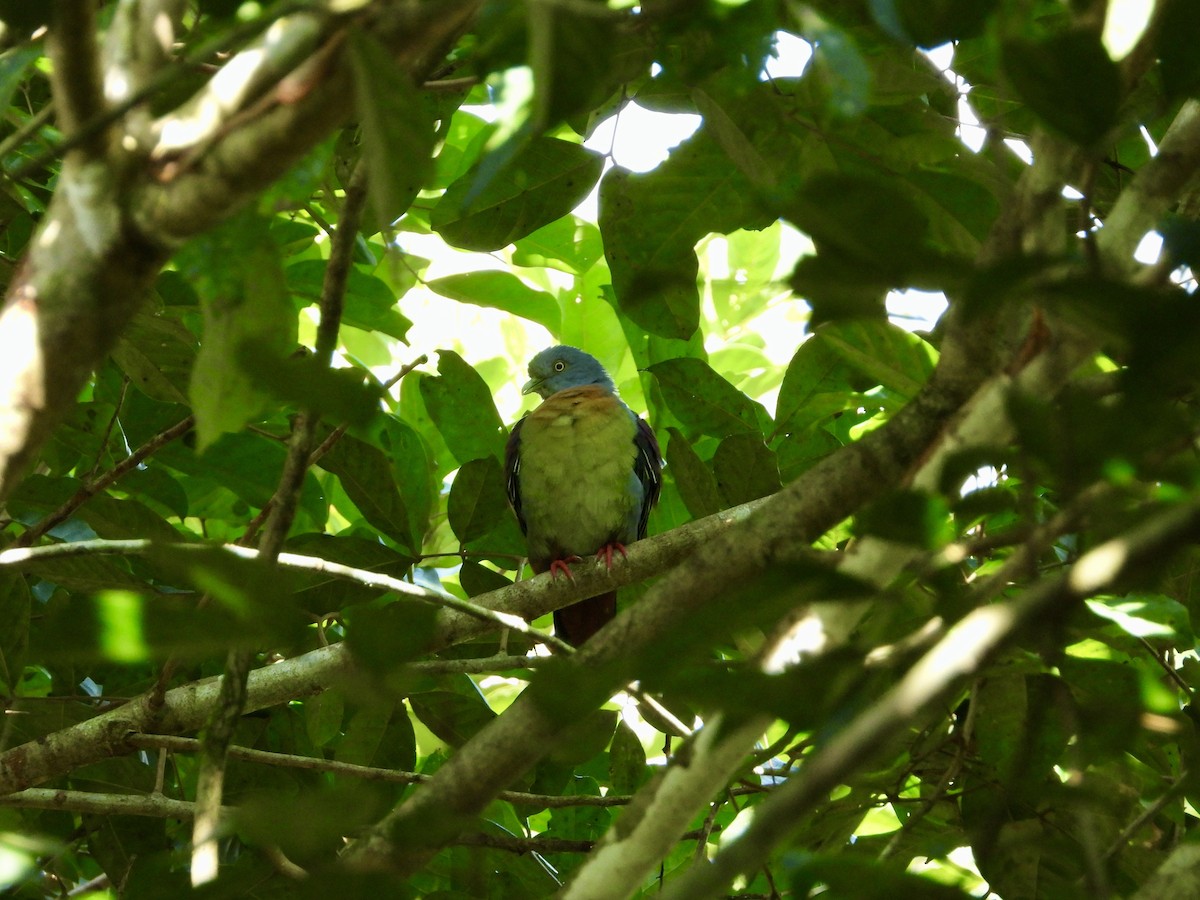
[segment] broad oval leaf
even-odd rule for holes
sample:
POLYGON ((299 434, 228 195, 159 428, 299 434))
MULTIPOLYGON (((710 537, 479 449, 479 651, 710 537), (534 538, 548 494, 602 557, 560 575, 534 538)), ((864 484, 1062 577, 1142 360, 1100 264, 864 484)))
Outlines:
POLYGON ((478 166, 451 185, 433 211, 431 225, 448 243, 464 249, 480 251, 498 250, 570 212, 593 188, 603 169, 603 157, 577 144, 553 138, 535 138, 509 162, 483 183, 481 179, 488 170, 478 166))
POLYGON ((451 452, 461 464, 488 456, 502 457, 507 432, 494 405, 491 390, 479 374, 456 353, 449 350, 439 350, 438 377, 421 378, 420 390, 428 412, 451 452))
POLYGON ((678 358, 658 363, 647 368, 656 378, 671 411, 691 436, 703 434, 721 438, 738 433, 757 433, 771 420, 763 407, 740 392, 702 360, 691 358, 678 358))
POLYGON ((477 271, 445 276, 428 282, 426 287, 446 297, 475 305, 499 309, 540 324, 554 335, 561 330, 561 314, 557 300, 550 294, 530 287, 513 273, 502 271, 477 271))
POLYGON ((492 455, 464 463, 455 477, 448 500, 448 516, 451 528, 462 544, 466 544, 484 536, 495 528, 507 513, 507 500, 504 476, 497 458, 492 455))
POLYGON ((1071 30, 1040 39, 1012 38, 1003 45, 1003 63, 1005 74, 1024 102, 1048 125, 1082 146, 1091 146, 1105 136, 1115 123, 1120 103, 1121 77, 1118 67, 1107 54, 1096 33, 1082 30, 1071 30))

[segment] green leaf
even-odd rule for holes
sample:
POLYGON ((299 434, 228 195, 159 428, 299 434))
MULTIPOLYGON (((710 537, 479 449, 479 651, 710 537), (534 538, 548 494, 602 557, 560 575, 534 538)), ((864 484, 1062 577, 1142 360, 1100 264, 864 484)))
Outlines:
POLYGON ((766 227, 774 218, 761 210, 751 181, 735 166, 731 166, 725 152, 703 129, 674 151, 666 162, 650 173, 639 176, 614 167, 602 180, 600 194, 600 224, 616 299, 622 312, 646 331, 668 338, 688 339, 699 326, 699 297, 696 285, 698 266, 694 250, 697 241, 712 232, 727 233, 739 228, 766 227))
POLYGON ((972 895, 952 886, 915 874, 882 866, 873 860, 803 854, 796 854, 789 867, 791 893, 798 897, 810 897, 822 892, 846 900, 894 900, 898 898, 922 898, 926 900, 965 900, 972 895))
POLYGON ((669 438, 665 453, 668 474, 672 477, 688 511, 695 518, 701 518, 718 512, 724 507, 713 474, 679 430, 673 427, 668 429, 669 438))
POLYGON ((611 742, 609 758, 611 790, 618 794, 631 794, 638 790, 648 777, 645 751, 636 733, 624 721, 619 720, 611 742))
POLYGON ((391 462, 396 481, 400 487, 409 515, 411 530, 417 547, 423 546, 424 536, 429 527, 431 511, 434 498, 432 481, 433 473, 428 447, 420 434, 406 422, 394 416, 383 417, 384 430, 381 439, 391 462))
POLYGON ((1161 21, 1157 31, 1155 42, 1164 91, 1170 99, 1191 95, 1195 96, 1200 90, 1200 56, 1194 50, 1200 43, 1200 7, 1193 3, 1179 2, 1169 2, 1160 8, 1161 21))
POLYGON ((364 371, 352 368, 331 368, 322 364, 311 354, 295 355, 278 360, 249 342, 242 345, 238 361, 245 371, 254 377, 258 385, 275 399, 312 412, 325 419, 357 426, 364 426, 378 413, 383 392, 377 384, 364 382, 364 371))
POLYGON ((982 33, 989 17, 998 5, 998 0, 976 0, 976 2, 964 3, 959 0, 870 0, 870 8, 873 16, 882 27, 897 38, 927 49, 947 43, 977 36, 982 33))
POLYGON ((452 453, 461 464, 491 455, 500 460, 503 456, 506 431, 495 407, 491 390, 475 370, 453 351, 439 350, 438 377, 420 379, 420 390, 428 412, 452 453))
POLYGON ((346 629, 348 645, 356 662, 369 673, 383 675, 428 652, 436 626, 437 610, 432 604, 409 600, 399 600, 380 607, 367 605, 353 607, 346 616, 346 629))
POLYGON ((1178 601, 1162 595, 1132 595, 1125 597, 1102 597, 1085 600, 1086 604, 1093 613, 1113 623, 1124 632, 1136 638, 1167 638, 1182 644, 1193 640, 1188 609, 1178 601))
POLYGON ((938 355, 933 347, 919 337, 888 322, 880 322, 856 320, 851 322, 834 322, 821 326, 812 340, 827 341, 831 352, 840 357, 852 371, 872 384, 880 385, 906 401, 912 398, 932 373, 938 355))
POLYGON ((561 329, 561 314, 557 300, 550 294, 530 287, 514 274, 506 271, 477 271, 446 276, 427 282, 426 287, 445 297, 479 306, 500 309, 542 325, 554 335, 561 329))
POLYGON ((379 702, 366 705, 354 712, 346 726, 343 739, 337 744, 334 757, 337 761, 366 766, 380 766, 409 771, 416 767, 416 746, 413 728, 403 705, 389 702, 379 702))
MULTIPOLYGON (((346 566, 396 578, 404 578, 416 561, 413 557, 403 555, 376 539, 357 537, 347 534, 332 535, 309 533, 289 539, 285 547, 286 552, 313 557, 346 566)), ((313 615, 323 615, 378 597, 384 590, 353 583, 345 579, 321 573, 293 570, 292 574, 296 581, 294 597, 300 607, 313 615)))
POLYGON ((1005 42, 1002 49, 1004 71, 1021 99, 1049 126, 1082 146, 1092 146, 1101 140, 1115 124, 1120 103, 1121 77, 1117 66, 1110 58, 1093 30, 1074 29, 1039 39, 1016 37, 1005 42))
POLYGON ((474 560, 468 559, 463 562, 459 572, 459 583, 469 597, 474 597, 491 591, 510 586, 512 582, 506 577, 474 560))
POLYGON ((485 536, 496 527, 507 513, 507 500, 505 480, 499 461, 492 455, 464 463, 455 477, 448 500, 448 517, 451 528, 463 545, 485 536))
POLYGON ((771 420, 761 405, 749 399, 718 374, 703 360, 688 358, 665 360, 646 369, 654 375, 672 412, 691 436, 703 434, 722 438, 737 433, 749 432, 756 433, 771 420))
POLYGON ((341 692, 335 689, 326 691, 304 700, 304 714, 305 728, 308 738, 316 748, 323 748, 340 734, 345 708, 344 699, 341 692))
POLYGON ((352 27, 347 41, 355 91, 355 107, 362 129, 364 158, 369 174, 368 187, 372 210, 379 228, 386 229, 406 212, 432 168, 432 152, 435 142, 433 120, 407 70, 396 63, 387 50, 374 36, 352 27))
POLYGON ((855 522, 855 533, 861 535, 873 535, 882 539, 915 546, 928 550, 936 550, 955 539, 948 503, 940 496, 909 490, 892 492, 859 512, 855 522))
POLYGON ((529 17, 530 64, 534 75, 534 129, 540 130, 578 113, 590 111, 604 102, 622 82, 637 77, 648 63, 646 45, 634 36, 626 18, 604 4, 545 4, 529 17))
POLYGON ((588 271, 603 255, 603 247, 599 228, 574 216, 565 216, 553 221, 515 242, 512 259, 515 265, 526 267, 549 267, 580 275, 588 271))
POLYGON ((244 343, 253 342, 281 358, 295 347, 297 328, 295 312, 285 290, 278 249, 268 235, 266 220, 247 213, 193 241, 176 257, 181 272, 192 278, 199 292, 204 319, 204 337, 192 371, 189 392, 197 422, 197 447, 200 452, 212 446, 222 433, 238 431, 263 409, 267 398, 252 376, 236 363, 244 343), (213 266, 212 260, 222 260, 222 266, 213 266))
POLYGON ((842 445, 832 434, 818 427, 815 427, 787 434, 774 447, 778 461, 780 478, 783 484, 789 483, 842 445))
MULTIPOLYGON (((800 345, 789 364, 780 387, 776 410, 777 432, 799 432, 831 416, 858 405, 859 393, 852 388, 847 376, 849 366, 843 354, 835 351, 830 342, 823 339, 824 330, 821 330, 800 345)), ((824 329, 834 329, 834 325, 826 325, 824 329)))
POLYGON ((349 435, 343 435, 319 461, 320 467, 336 475, 348 496, 369 523, 394 540, 413 557, 419 554, 414 542, 407 510, 394 478, 391 465, 381 450, 349 435))
MULTIPOLYGON (((156 461, 188 476, 184 481, 189 493, 189 513, 202 516, 205 503, 226 502, 229 494, 261 509, 271 498, 277 487, 279 475, 286 458, 286 449, 280 444, 257 435, 241 433, 224 435, 204 456, 198 456, 184 441, 169 443, 155 454, 156 461)), ((301 496, 301 507, 311 519, 313 525, 324 524, 327 509, 317 479, 310 474, 305 479, 301 496)))
POLYGON ((137 315, 122 334, 112 352, 113 359, 134 385, 149 397, 171 403, 186 403, 188 377, 197 354, 197 341, 194 335, 178 321, 163 313, 155 314, 143 312, 137 315))
MULTIPOLYGON (((359 266, 353 266, 348 274, 342 319, 345 324, 368 331, 373 330, 403 341, 412 324, 397 308, 397 293, 380 277, 364 272, 359 266)), ((323 260, 302 260, 286 267, 288 292, 311 303, 319 303, 322 295, 327 262, 323 260)))
POLYGON ((149 539, 168 543, 182 539, 182 534, 159 515, 137 500, 128 497, 119 499, 108 494, 94 497, 79 509, 78 514, 100 537, 108 539, 149 539))
POLYGON ((714 455, 713 466, 716 482, 726 506, 734 506, 776 493, 782 487, 775 453, 768 449, 759 434, 733 434, 722 441, 714 455))
POLYGON ((480 185, 480 168, 474 169, 449 187, 433 211, 431 225, 448 243, 464 249, 482 251, 498 250, 567 214, 591 191, 603 168, 603 157, 577 144, 543 136, 533 140, 485 184, 480 185))
POLYGON ((905 286, 940 287, 944 277, 956 270, 956 265, 933 251, 929 239, 929 219, 899 182, 870 176, 821 173, 807 180, 804 185, 786 204, 785 215, 817 243, 820 258, 832 254, 839 274, 865 286, 905 286))
POLYGON ((0 688, 8 698, 14 696, 22 677, 28 643, 31 607, 31 595, 25 579, 20 573, 0 570, 0 622, 4 623, 0 633, 0 688))
POLYGON ((411 694, 408 700, 414 714, 433 734, 451 747, 460 747, 496 717, 471 679, 463 674, 445 679, 450 689, 411 694))

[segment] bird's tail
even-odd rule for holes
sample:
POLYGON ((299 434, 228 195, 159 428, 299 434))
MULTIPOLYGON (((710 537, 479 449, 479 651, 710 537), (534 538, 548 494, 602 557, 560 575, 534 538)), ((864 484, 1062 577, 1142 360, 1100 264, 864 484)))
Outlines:
POLYGON ((611 591, 555 611, 553 619, 556 635, 577 648, 602 627, 614 618, 616 611, 616 591, 611 591))

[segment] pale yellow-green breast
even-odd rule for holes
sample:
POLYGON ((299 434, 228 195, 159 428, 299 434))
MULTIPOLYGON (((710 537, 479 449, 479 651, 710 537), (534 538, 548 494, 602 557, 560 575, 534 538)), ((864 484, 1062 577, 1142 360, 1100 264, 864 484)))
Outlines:
POLYGON ((520 489, 531 558, 549 558, 562 554, 586 555, 595 552, 612 539, 625 544, 634 540, 640 494, 633 471, 636 449, 634 442, 636 423, 627 408, 614 396, 590 387, 567 390, 552 396, 526 418, 521 431, 520 489))

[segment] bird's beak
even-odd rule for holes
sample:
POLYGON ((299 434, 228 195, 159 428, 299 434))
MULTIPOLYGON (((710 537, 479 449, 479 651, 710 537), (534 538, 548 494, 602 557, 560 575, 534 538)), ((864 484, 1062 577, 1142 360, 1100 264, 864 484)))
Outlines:
POLYGON ((522 395, 526 395, 537 391, 541 384, 541 379, 531 379, 522 386, 521 391, 522 395))

